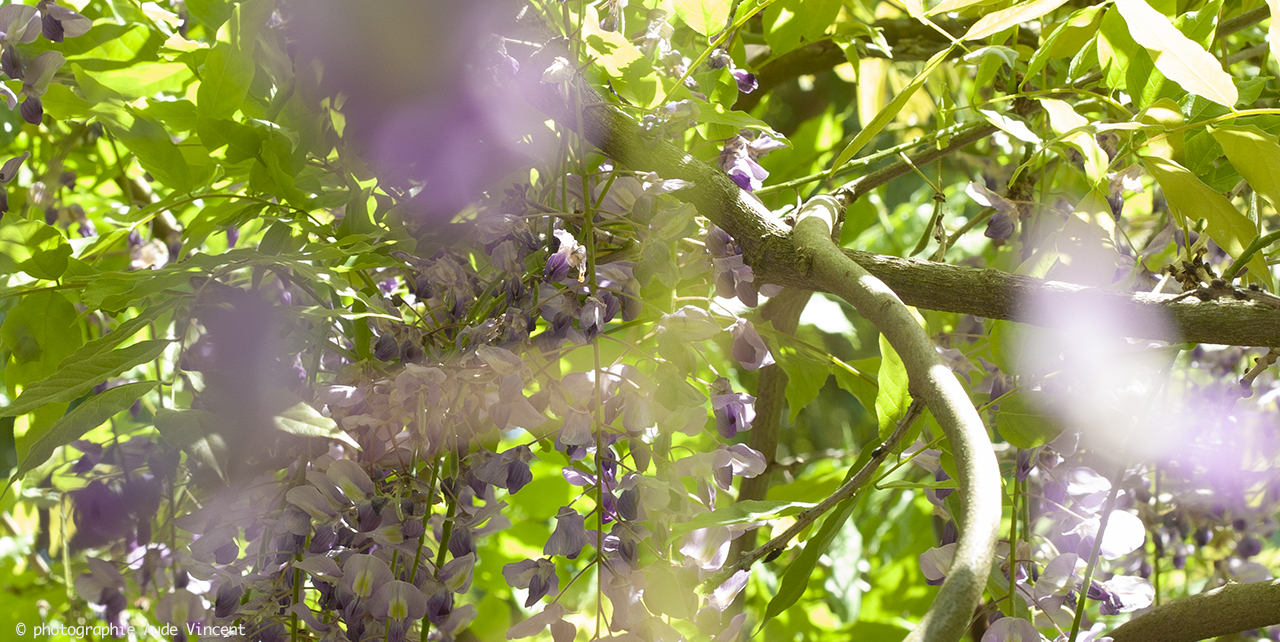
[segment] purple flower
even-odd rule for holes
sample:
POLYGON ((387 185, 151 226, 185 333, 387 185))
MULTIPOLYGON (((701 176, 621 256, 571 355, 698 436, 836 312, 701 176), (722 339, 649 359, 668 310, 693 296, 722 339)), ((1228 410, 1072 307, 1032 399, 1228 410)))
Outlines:
POLYGON ((103 453, 103 447, 99 444, 94 443, 86 440, 76 440, 70 445, 84 453, 71 468, 70 472, 74 474, 82 474, 91 471, 101 460, 103 453))
POLYGON ((1040 642, 1042 638, 1034 624, 1027 620, 1010 617, 1004 617, 992 623, 982 637, 981 642, 1040 642))
POLYGON ((42 33, 49 41, 61 43, 66 38, 73 38, 87 33, 92 25, 92 21, 77 12, 70 9, 56 4, 51 0, 43 0, 37 4, 42 17, 42 33))
POLYGON ((236 582, 226 581, 221 584, 216 592, 214 612, 214 617, 218 619, 227 618, 234 615, 240 605, 240 601, 243 594, 243 586, 236 582))
POLYGON ((548 556, 561 555, 573 560, 579 555, 582 549, 588 542, 588 538, 585 528, 585 519, 570 507, 561 507, 556 515, 557 525, 552 535, 544 547, 544 554, 548 556))
POLYGON ((712 392, 711 401, 715 417, 717 430, 721 436, 727 439, 733 438, 739 432, 749 430, 751 422, 754 418, 754 397, 745 393, 733 393, 727 379, 720 377, 712 385, 712 392))
POLYGON ((557 282, 566 278, 571 268, 579 269, 579 283, 583 280, 582 271, 585 267, 586 257, 586 247, 577 242, 573 235, 566 230, 558 229, 553 233, 558 243, 558 249, 548 258, 544 271, 544 280, 551 282, 557 282))
POLYGON ((755 370, 766 366, 773 365, 775 361, 762 338, 749 321, 740 317, 729 329, 734 337, 732 351, 733 355, 743 367, 749 370, 755 370))
POLYGON ((369 604, 369 611, 375 618, 386 619, 388 639, 398 642, 403 642, 405 636, 413 622, 420 619, 428 613, 428 598, 413 584, 398 580, 394 580, 381 585, 373 596, 369 604))
POLYGON ((926 578, 926 583, 932 586, 942 585, 946 575, 949 571, 954 559, 956 544, 949 544, 944 546, 931 548, 920 555, 920 567, 926 578))
POLYGON ((1035 450, 1020 449, 1017 454, 1016 463, 1016 479, 1020 482, 1025 481, 1035 466, 1035 450))
POLYGON ((727 140, 718 161, 719 166, 741 189, 751 192, 763 186, 763 180, 769 176, 769 172, 758 163, 755 155, 751 153, 749 141, 740 135, 727 140))
POLYGON ((1101 614, 1106 615, 1114 615, 1130 612, 1150 606, 1154 598, 1154 589, 1149 581, 1141 577, 1118 575, 1100 584, 1093 582, 1088 592, 1088 598, 1102 601, 1101 614))
POLYGON ((744 93, 750 93, 758 88, 758 82, 755 75, 742 69, 732 68, 730 73, 737 83, 739 90, 744 93))
POLYGON ((529 559, 520 562, 508 564, 503 567, 503 575, 509 586, 515 588, 528 589, 528 596, 524 605, 527 609, 545 596, 556 592, 558 588, 558 579, 555 566, 550 560, 544 559, 533 560, 529 559))

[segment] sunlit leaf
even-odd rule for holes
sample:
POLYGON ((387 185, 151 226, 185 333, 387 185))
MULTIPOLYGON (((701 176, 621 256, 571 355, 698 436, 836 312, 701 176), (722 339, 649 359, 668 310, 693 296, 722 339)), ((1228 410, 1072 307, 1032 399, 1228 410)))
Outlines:
POLYGON ((832 163, 832 170, 837 169, 853 158, 859 151, 877 135, 893 120, 928 77, 951 52, 950 47, 936 54, 927 61, 922 70, 867 124, 841 152, 832 163))
MULTIPOLYGON (((340 429, 334 420, 321 414, 314 407, 298 399, 292 406, 276 415, 273 420, 275 427, 284 432, 297 436, 303 437, 324 438, 337 440, 359 450, 359 445, 348 435, 340 429)), ((286 391, 281 390, 276 393, 277 397, 293 400, 297 399, 286 391)))
POLYGON ((256 63, 254 57, 256 36, 274 7, 274 0, 249 0, 235 6, 230 18, 219 34, 219 40, 209 52, 206 58, 196 99, 196 103, 201 115, 207 118, 217 119, 230 117, 239 109, 247 93, 255 72, 256 63))
POLYGON ((1064 140, 1083 154, 1087 177, 1096 184, 1105 179, 1110 160, 1107 154, 1088 131, 1077 131, 1089 127, 1089 120, 1079 115, 1068 103, 1056 99, 1042 98, 1040 101, 1049 117, 1051 127, 1055 133, 1062 135, 1075 131, 1064 140))
POLYGON ((34 429, 23 437, 30 444, 26 454, 13 476, 18 477, 44 464, 57 448, 66 445, 79 438, 88 431, 100 425, 118 413, 126 410, 143 395, 160 384, 156 381, 146 381, 116 386, 92 397, 78 405, 46 430, 36 435, 34 429))
POLYGON ((1168 78, 1179 84, 1183 89, 1228 107, 1234 106, 1238 99, 1238 93, 1230 75, 1223 71, 1221 63, 1197 43, 1189 39, 1175 28, 1164 15, 1154 10, 1143 0, 1116 0, 1116 6, 1128 26, 1129 32, 1135 41, 1150 51, 1156 67, 1168 78))
POLYGON ((711 35, 726 27, 729 14, 730 4, 729 0, 674 0, 673 5, 676 16, 688 26, 700 34, 707 36, 711 35))
POLYGON ((1012 7, 989 13, 980 18, 965 34, 964 39, 969 40, 981 39, 1022 23, 1037 19, 1056 9, 1067 1, 1065 0, 1031 0, 1012 7))
POLYGON ((1227 157, 1252 188, 1271 202, 1274 207, 1280 205, 1280 147, 1274 134, 1270 134, 1254 126, 1226 126, 1209 128, 1209 132, 1221 145, 1227 157))
POLYGON ((829 374, 829 369, 824 363, 797 350, 793 347, 783 344, 774 352, 777 362, 787 375, 788 379, 786 390, 786 396, 790 410, 790 421, 794 421, 804 407, 817 397, 829 374))
POLYGON ((671 531, 673 536, 678 536, 696 529, 752 522, 758 522, 793 515, 816 504, 811 503, 783 501, 748 500, 736 502, 719 508, 711 512, 697 515, 693 519, 674 524, 671 531))
POLYGON ((171 342, 167 340, 147 340, 121 349, 102 352, 83 361, 67 360, 59 370, 47 378, 27 386, 13 404, 0 410, 0 417, 21 415, 48 404, 70 401, 81 396, 97 385, 138 365, 152 361, 162 354, 171 342))
POLYGON ((1041 71, 1050 59, 1062 56, 1071 57, 1080 52, 1089 39, 1096 35, 1098 28, 1097 22, 1105 6, 1099 5, 1077 10, 1063 22, 1058 24, 1033 54, 1027 65, 1026 77, 1030 78, 1041 71))
POLYGON ((908 388, 908 379, 905 366, 897 353, 882 334, 879 340, 882 358, 877 376, 878 388, 875 405, 880 437, 887 437, 894 429, 897 421, 906 410, 911 398, 908 388))
MULTIPOLYGON (((1169 160, 1153 156, 1141 156, 1143 164, 1159 183, 1172 210, 1184 225, 1202 218, 1207 220, 1207 233, 1223 250, 1233 257, 1238 257, 1244 249, 1257 235, 1256 225, 1244 215, 1223 195, 1214 191, 1184 167, 1169 160)), ((1269 286, 1271 279, 1263 256, 1259 253, 1248 263, 1250 275, 1269 286)))
POLYGON ((983 117, 1006 133, 1023 142, 1039 145, 1043 144, 1041 138, 1033 132, 1025 123, 1018 119, 995 111, 982 109, 978 111, 983 117))

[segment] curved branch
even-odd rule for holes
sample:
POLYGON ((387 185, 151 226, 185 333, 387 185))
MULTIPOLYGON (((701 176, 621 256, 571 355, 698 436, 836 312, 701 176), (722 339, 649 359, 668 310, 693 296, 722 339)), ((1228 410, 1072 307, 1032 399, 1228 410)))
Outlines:
POLYGON ((959 491, 962 497, 963 515, 956 518, 961 527, 952 567, 932 606, 907 640, 959 640, 968 628, 969 621, 982 596, 993 559, 1002 507, 999 469, 985 426, 963 387, 938 355, 934 343, 894 292, 843 253, 830 236, 844 208, 834 196, 818 196, 806 203, 799 215, 793 238, 809 264, 808 274, 820 284, 846 300, 878 328, 903 360, 912 397, 923 402, 940 424, 951 446, 958 472, 959 491))
POLYGON ((1109 634, 1114 642, 1194 642, 1257 628, 1280 624, 1280 580, 1229 585, 1166 603, 1129 621, 1109 634))

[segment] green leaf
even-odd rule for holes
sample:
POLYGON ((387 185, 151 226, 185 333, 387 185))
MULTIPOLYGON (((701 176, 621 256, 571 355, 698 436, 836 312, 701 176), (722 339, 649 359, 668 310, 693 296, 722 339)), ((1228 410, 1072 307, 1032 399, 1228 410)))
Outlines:
POLYGON ((880 438, 885 438, 895 429, 896 423, 905 411, 911 399, 908 389, 908 379, 905 367, 900 357, 885 337, 881 334, 879 341, 882 356, 880 368, 877 374, 878 388, 875 405, 880 438))
POLYGON ((817 504, 800 502, 755 500, 744 500, 718 508, 708 513, 699 514, 692 519, 673 524, 671 528, 671 536, 676 537, 697 529, 711 527, 762 521, 796 514, 817 504))
MULTIPOLYGON (((1273 59, 1280 60, 1280 20, 1272 20, 1269 24, 1267 34, 1267 41, 1269 44, 1271 55, 1273 59)), ((1280 16, 1280 0, 1266 0, 1266 4, 1272 16, 1280 16)))
POLYGON ((1032 0, 1011 7, 986 14, 970 27, 963 40, 972 40, 984 38, 1022 23, 1037 19, 1056 9, 1067 1, 1065 0, 1032 0))
POLYGON ((939 52, 929 59, 919 73, 862 129, 837 157, 831 166, 833 171, 839 168, 854 157, 860 150, 884 129, 897 115, 934 70, 949 56, 955 45, 939 52))
MULTIPOLYGON (((806 543, 802 551, 787 568, 779 585, 778 592, 768 603, 761 626, 795 604, 807 589, 810 577, 820 557, 831 545, 851 516, 861 493, 839 503, 833 511, 829 513, 818 530, 806 543)), ((856 472, 871 460, 872 448, 864 448, 854 465, 847 472, 842 485, 850 480, 856 472)))
POLYGON ((1018 140, 1039 146, 1043 145, 1042 139, 1032 131, 1020 118, 985 109, 979 109, 979 114, 1006 133, 1018 140))
POLYGON ((48 404, 66 402, 79 397, 106 380, 139 365, 153 360, 160 356, 171 342, 167 340, 148 340, 121 349, 102 352, 84 361, 69 359, 63 362, 59 370, 47 378, 27 386, 11 406, 0 410, 0 417, 21 415, 48 404))
POLYGON ((1077 149, 1083 155, 1086 173, 1090 181, 1097 185, 1105 180, 1110 161, 1108 154, 1101 148, 1094 137, 1085 128, 1089 127, 1090 121, 1076 112, 1068 103, 1057 99, 1043 98, 1040 101, 1049 117, 1050 125, 1054 132, 1060 135, 1074 132, 1063 139, 1066 143, 1077 149))
POLYGON ((840 0, 779 0, 765 8, 762 16, 765 42, 770 46, 771 56, 777 57, 799 47, 802 42, 818 40, 835 20, 841 7, 840 0))
MULTIPOLYGON (((0 329, 0 343, 11 352, 13 361, 3 371, 7 386, 23 385, 46 378, 56 372, 60 363, 74 352, 84 340, 77 320, 78 314, 73 306, 61 292, 46 290, 27 294, 20 303, 8 312, 0 329)), ((67 401, 83 394, 83 390, 60 400, 67 401)), ((0 416, 21 414, 2 409, 0 416)))
POLYGON ((1042 410, 1046 405, 1045 393, 1017 392, 1002 397, 996 415, 996 428, 1007 442, 1021 449, 1031 449, 1045 444, 1056 438, 1062 431, 1062 427, 1057 424, 1050 415, 1042 410))
POLYGON ((63 243, 56 246, 52 249, 39 249, 33 252, 31 258, 21 264, 21 269, 28 274, 39 279, 54 280, 58 279, 66 270, 72 250, 71 245, 63 243))
POLYGON ((0 274, 10 274, 20 271, 25 271, 24 265, 31 264, 30 260, 37 250, 51 250, 66 244, 66 240, 58 229, 39 221, 18 221, 12 224, 0 226, 0 274))
POLYGON ((1146 107, 1162 97, 1172 97, 1177 95, 1178 85, 1165 82, 1165 77, 1155 66, 1150 53, 1134 41, 1123 18, 1115 8, 1107 8, 1101 23, 1097 43, 1097 53, 1099 64, 1107 73, 1105 83, 1108 87, 1125 90, 1132 96, 1139 107, 1146 107))
MULTIPOLYGON (((188 66, 180 63, 162 62, 142 62, 121 69, 95 72, 83 76, 92 78, 97 85, 118 95, 126 101, 150 97, 160 94, 183 94, 187 84, 195 78, 188 66)), ((88 96, 91 100, 98 101, 105 97, 99 93, 98 97, 88 96)))
POLYGON ((1025 77, 1030 78, 1036 74, 1053 58, 1075 56, 1098 31, 1098 19, 1105 6, 1099 5, 1077 10, 1063 22, 1058 24, 1032 56, 1028 63, 1025 77))
MULTIPOLYGON (((1206 232, 1223 250, 1233 257, 1238 257, 1247 245, 1258 235, 1254 223, 1236 209, 1226 197, 1207 186, 1188 170, 1175 162, 1154 156, 1140 156, 1143 164, 1161 186, 1171 210, 1184 223, 1204 218, 1207 222, 1206 232)), ((1249 263, 1249 274, 1271 287, 1270 278, 1264 257, 1259 252, 1249 263)))
POLYGON ((984 6, 990 4, 994 4, 1001 0, 944 0, 925 12, 926 15, 936 15, 940 14, 960 11, 967 8, 975 6, 984 6))
POLYGON ((212 412, 201 410, 180 410, 161 408, 156 411, 154 418, 154 425, 166 442, 176 447, 184 448, 202 439, 214 434, 225 433, 228 426, 228 422, 212 412))
POLYGON ((233 5, 227 0, 186 0, 184 4, 190 14, 211 32, 220 28, 232 15, 233 5))
POLYGON ((698 119, 700 123, 724 125, 731 127, 735 130, 748 129, 768 134, 773 138, 786 142, 787 138, 763 121, 742 111, 727 110, 721 105, 701 100, 697 98, 690 98, 699 108, 699 114, 698 119))
POLYGON ((136 157, 140 165, 155 178, 167 186, 179 192, 190 192, 194 186, 191 170, 183 155, 171 139, 167 131, 157 123, 138 114, 134 117, 130 125, 124 126, 124 119, 106 119, 112 132, 136 157))
POLYGON ((143 381, 114 387, 91 397, 78 405, 46 430, 38 434, 33 428, 23 438, 30 444, 25 456, 19 464, 13 480, 43 464, 58 447, 66 445, 79 438, 86 432, 102 424, 115 415, 130 408, 135 401, 158 385, 158 381, 143 381))
POLYGON ((313 407, 284 390, 280 390, 276 396, 291 401, 297 400, 293 405, 273 418, 273 423, 276 428, 284 432, 301 437, 333 439, 340 441, 358 450, 360 445, 346 433, 340 429, 333 419, 323 416, 313 407))
POLYGON ((1230 162, 1254 190, 1266 198, 1274 207, 1280 207, 1280 146, 1275 135, 1270 134, 1255 126, 1225 126, 1207 129, 1221 145, 1230 162))
POLYGON ((774 352, 777 363, 787 375, 788 379, 785 394, 790 412, 790 421, 794 422, 802 409, 817 397, 829 374, 828 365, 787 345, 782 345, 774 352))
POLYGON ((696 590, 697 586, 697 578, 687 574, 678 568, 673 569, 667 562, 659 561, 645 569, 646 587, 643 597, 644 602, 651 612, 681 619, 690 619, 696 610, 698 601, 696 590))
POLYGON ((196 98, 197 109, 202 117, 213 119, 229 118, 240 109, 255 75, 256 63, 254 57, 257 36, 274 7, 274 0, 248 0, 236 6, 223 29, 219 29, 219 39, 207 56, 196 98))
POLYGON ((1173 26, 1166 17, 1153 9, 1143 0, 1116 0, 1116 7, 1128 26, 1129 33, 1136 42, 1150 51, 1156 67, 1164 76, 1178 84, 1188 92, 1206 98, 1229 108, 1235 105, 1239 96, 1231 76, 1224 71, 1220 62, 1199 44, 1186 37, 1173 26))
POLYGON ((878 394, 878 385, 875 379, 864 373, 879 369, 880 359, 875 357, 857 362, 853 364, 848 364, 833 356, 832 360, 835 364, 830 368, 839 387, 852 394, 869 414, 875 412, 875 401, 878 394))
POLYGON ((730 4, 728 0, 673 0, 675 15, 688 26, 698 33, 704 36, 710 36, 727 26, 730 4))

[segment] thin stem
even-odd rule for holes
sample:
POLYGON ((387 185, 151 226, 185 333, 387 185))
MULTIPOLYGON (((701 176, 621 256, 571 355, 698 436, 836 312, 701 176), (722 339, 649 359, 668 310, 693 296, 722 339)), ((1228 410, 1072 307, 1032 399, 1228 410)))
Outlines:
POLYGON ((1067 638, 1068 642, 1075 642, 1079 631, 1093 574, 1097 566, 1100 550, 1110 515, 1114 508, 1118 493, 1119 487, 1128 464, 1122 461, 1117 467, 1116 471, 1111 481, 1111 488, 1103 508, 1098 529, 1088 561, 1075 611, 1072 628, 1067 638))
POLYGON ((899 421, 893 433, 874 449, 870 460, 831 495, 818 504, 797 514, 794 523, 782 533, 763 545, 743 555, 740 559, 705 582, 706 587, 717 587, 738 571, 746 568, 773 552, 784 548, 792 539, 820 517, 845 500, 857 494, 868 482, 887 457, 892 453, 915 420, 923 413, 924 405, 919 401, 913 401, 899 421))
POLYGON ((1255 238, 1239 256, 1235 258, 1223 274, 1223 280, 1229 283, 1239 275, 1244 270, 1246 265, 1256 253, 1280 239, 1280 230, 1255 238))

